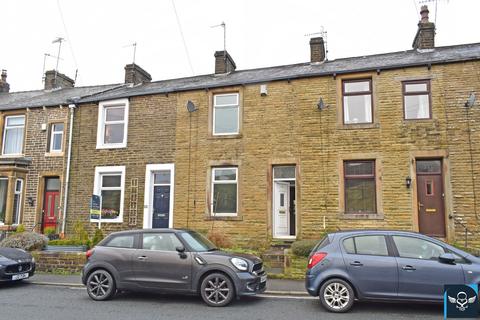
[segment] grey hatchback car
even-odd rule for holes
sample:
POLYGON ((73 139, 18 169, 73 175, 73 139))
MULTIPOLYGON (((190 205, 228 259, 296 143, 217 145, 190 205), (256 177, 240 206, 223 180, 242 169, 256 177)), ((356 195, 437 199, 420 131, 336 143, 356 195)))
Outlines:
POLYGON ((204 301, 210 306, 224 306, 230 303, 234 297, 257 294, 264 291, 266 287, 266 276, 261 259, 252 255, 227 253, 216 248, 214 244, 200 234, 190 230, 168 229, 144 229, 112 233, 95 247, 87 252, 88 260, 82 271, 82 283, 86 285, 88 294, 93 300, 100 301, 112 298, 118 290, 150 290, 166 292, 193 294, 200 294, 204 301))
POLYGON ((354 299, 367 300, 430 302, 443 302, 444 284, 480 284, 480 258, 449 245, 437 239, 413 232, 371 230, 363 231, 344 231, 329 234, 317 244, 310 254, 306 277, 306 288, 310 295, 319 297, 323 307, 332 312, 346 312, 353 306, 354 299))

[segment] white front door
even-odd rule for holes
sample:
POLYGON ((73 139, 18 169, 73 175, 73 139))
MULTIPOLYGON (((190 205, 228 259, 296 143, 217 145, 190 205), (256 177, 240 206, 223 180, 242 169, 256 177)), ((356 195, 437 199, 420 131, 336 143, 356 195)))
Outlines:
POLYGON ((287 182, 275 182, 274 185, 274 237, 286 237, 290 236, 289 229, 289 215, 290 217, 289 208, 289 194, 290 184, 287 182))

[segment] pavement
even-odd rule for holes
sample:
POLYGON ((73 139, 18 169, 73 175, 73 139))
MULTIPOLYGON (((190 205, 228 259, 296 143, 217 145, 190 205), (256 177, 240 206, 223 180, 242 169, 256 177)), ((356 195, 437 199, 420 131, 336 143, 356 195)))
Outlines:
MULTIPOLYGON (((284 296, 286 295, 295 296, 309 296, 305 289, 304 281, 295 280, 273 279, 267 279, 267 289, 264 294, 284 296)), ((35 276, 25 281, 33 284, 69 287, 83 287, 80 275, 61 275, 42 273, 36 273, 35 276)))
MULTIPOLYGON (((31 319, 40 320, 145 320, 177 320, 196 320, 200 319, 219 320, 227 319, 232 320, 290 320, 294 319, 309 320, 371 320, 375 319, 396 320, 410 320, 414 319, 431 320, 443 319, 443 309, 441 305, 388 304, 382 303, 356 303, 348 314, 333 314, 326 311, 321 307, 319 300, 315 298, 292 296, 276 296, 264 294, 258 296, 246 297, 233 301, 229 306, 221 308, 208 307, 199 296, 173 295, 131 292, 118 294, 112 300, 104 302, 94 302, 88 296, 85 289, 80 287, 44 285, 31 285, 37 275, 30 280, 19 283, 0 284, 0 319, 17 320, 31 319)), ((78 277, 62 276, 56 276, 48 278, 38 274, 37 281, 41 279, 70 282, 78 283, 78 277)))

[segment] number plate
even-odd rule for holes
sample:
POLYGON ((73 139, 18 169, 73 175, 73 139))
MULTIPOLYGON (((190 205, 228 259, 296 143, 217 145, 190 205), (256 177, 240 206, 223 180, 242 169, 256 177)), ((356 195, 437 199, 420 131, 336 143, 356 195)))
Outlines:
POLYGON ((29 277, 29 274, 28 273, 24 273, 22 274, 12 275, 12 280, 16 280, 25 279, 29 277))
POLYGON ((266 282, 267 278, 267 275, 263 275, 263 277, 262 275, 260 281, 261 283, 266 282))

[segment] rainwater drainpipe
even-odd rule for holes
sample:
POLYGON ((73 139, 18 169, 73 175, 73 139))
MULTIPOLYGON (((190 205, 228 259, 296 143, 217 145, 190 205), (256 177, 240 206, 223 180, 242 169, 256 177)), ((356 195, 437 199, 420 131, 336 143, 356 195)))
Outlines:
POLYGON ((76 108, 75 102, 70 104, 69 103, 70 119, 69 130, 68 149, 67 162, 65 184, 64 196, 63 215, 62 228, 61 233, 62 237, 65 235, 66 221, 68 198, 69 185, 70 171, 71 153, 72 145, 73 127, 74 119, 74 112, 76 108))

